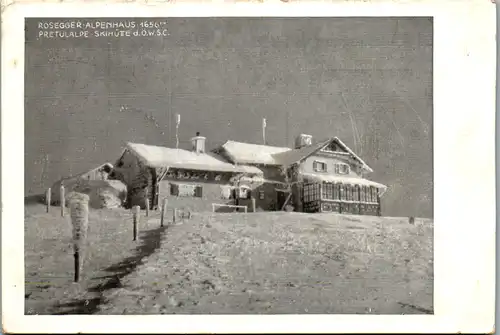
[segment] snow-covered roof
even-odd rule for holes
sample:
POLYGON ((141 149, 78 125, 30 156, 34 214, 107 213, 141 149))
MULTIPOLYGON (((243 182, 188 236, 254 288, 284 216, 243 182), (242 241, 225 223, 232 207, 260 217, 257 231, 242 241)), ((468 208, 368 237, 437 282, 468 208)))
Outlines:
POLYGON ((279 164, 287 166, 297 162, 315 153, 331 143, 331 142, 335 142, 341 147, 355 160, 360 164, 362 168, 368 172, 373 172, 373 170, 357 155, 346 145, 338 138, 334 137, 317 143, 309 146, 304 147, 273 155, 274 158, 279 164))
POLYGON ((157 146, 135 143, 128 143, 127 146, 145 164, 151 167, 169 167, 208 171, 247 173, 262 174, 263 172, 256 167, 244 165, 234 165, 226 161, 221 157, 213 153, 197 153, 193 151, 157 146))
POLYGON ((292 149, 285 147, 280 147, 239 142, 229 140, 222 145, 222 147, 232 161, 238 164, 253 164, 276 165, 280 165, 272 155, 276 154, 292 150, 292 149))
POLYGON ((339 145, 343 147, 343 149, 347 151, 348 153, 352 155, 352 157, 360 163, 364 169, 370 172, 373 172, 373 170, 357 155, 344 143, 337 137, 334 137, 334 139, 339 145))
POLYGON ((281 165, 288 166, 297 162, 313 154, 329 143, 330 139, 312 145, 301 147, 303 148, 295 149, 273 155, 273 157, 277 163, 281 165))
POLYGON ((374 172, 371 168, 357 155, 337 137, 333 137, 322 141, 315 144, 297 149, 293 149, 285 147, 280 147, 247 143, 232 141, 228 141, 221 146, 223 148, 231 160, 237 164, 253 164, 276 165, 281 165, 288 166, 297 162, 311 155, 320 150, 331 142, 335 141, 355 160, 361 164, 362 168, 368 172, 374 172))
POLYGON ((64 177, 54 182, 53 187, 57 185, 58 187, 61 183, 65 183, 70 182, 74 180, 76 180, 82 176, 87 174, 91 172, 102 168, 106 166, 108 166, 110 170, 113 169, 113 164, 106 162, 107 163, 100 164, 100 165, 79 173, 75 175, 64 177))
POLYGON ((364 178, 347 177, 338 175, 326 174, 304 173, 301 175, 306 179, 310 179, 310 180, 327 182, 347 184, 354 185, 369 186, 373 186, 380 189, 384 191, 387 189, 387 186, 364 178))

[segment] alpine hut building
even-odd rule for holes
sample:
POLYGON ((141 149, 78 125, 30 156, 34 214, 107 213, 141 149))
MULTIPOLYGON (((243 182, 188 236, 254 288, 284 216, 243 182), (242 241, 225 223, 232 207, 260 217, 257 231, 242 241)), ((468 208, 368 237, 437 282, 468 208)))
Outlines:
POLYGON ((291 207, 298 212, 332 212, 365 215, 381 215, 381 198, 388 187, 384 185, 370 180, 364 177, 373 171, 365 162, 337 137, 314 143, 312 136, 304 134, 299 135, 296 139, 294 148, 273 146, 232 141, 228 141, 208 152, 205 147, 206 138, 198 134, 192 138, 192 149, 188 150, 134 143, 128 143, 120 158, 116 163, 111 178, 122 180, 127 186, 127 205, 145 207, 145 199, 149 198, 150 208, 157 208, 163 198, 169 198, 169 202, 189 199, 189 206, 195 210, 211 210, 212 203, 221 203, 250 206, 250 201, 254 202, 257 209, 265 211, 282 210, 291 207))

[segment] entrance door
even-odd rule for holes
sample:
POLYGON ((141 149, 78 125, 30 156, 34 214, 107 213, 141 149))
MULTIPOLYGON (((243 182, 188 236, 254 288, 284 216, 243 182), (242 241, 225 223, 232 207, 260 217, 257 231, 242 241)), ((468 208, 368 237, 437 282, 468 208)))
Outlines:
POLYGON ((286 200, 288 195, 288 193, 281 191, 277 191, 277 206, 276 210, 279 211, 281 211, 286 200))

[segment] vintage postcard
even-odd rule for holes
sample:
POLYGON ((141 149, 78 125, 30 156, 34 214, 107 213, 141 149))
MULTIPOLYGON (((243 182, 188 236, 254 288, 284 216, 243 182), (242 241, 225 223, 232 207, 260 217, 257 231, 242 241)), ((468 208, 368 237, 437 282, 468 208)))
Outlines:
POLYGON ((181 333, 278 332, 380 332, 425 333, 494 331, 495 208, 495 76, 496 72, 495 3, 478 1, 355 2, 169 3, 107 3, 11 4, 2 10, 2 323, 6 333, 141 332, 181 333))

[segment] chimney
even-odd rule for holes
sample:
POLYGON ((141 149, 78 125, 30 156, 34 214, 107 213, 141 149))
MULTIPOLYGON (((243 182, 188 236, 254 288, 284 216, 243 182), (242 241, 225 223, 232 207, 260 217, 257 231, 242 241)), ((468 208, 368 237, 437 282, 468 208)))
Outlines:
POLYGON ((205 142, 206 138, 202 136, 200 136, 200 132, 197 132, 195 137, 194 137, 191 139, 193 147, 193 151, 194 151, 197 153, 204 153, 205 151, 205 142))
POLYGON ((312 145, 312 136, 310 135, 305 134, 301 134, 295 138, 295 149, 299 149, 303 147, 312 145))

